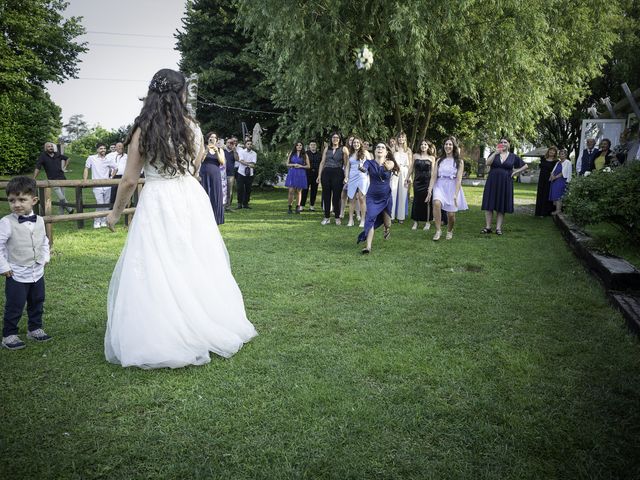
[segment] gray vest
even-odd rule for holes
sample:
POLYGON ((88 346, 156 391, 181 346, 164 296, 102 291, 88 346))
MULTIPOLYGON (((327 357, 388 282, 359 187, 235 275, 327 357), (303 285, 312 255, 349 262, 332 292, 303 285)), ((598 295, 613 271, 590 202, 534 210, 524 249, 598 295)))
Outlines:
POLYGON ((324 168, 341 168, 344 166, 343 151, 343 147, 339 147, 334 152, 330 146, 326 151, 325 163, 324 168))
POLYGON ((4 218, 8 218, 11 226, 11 235, 6 243, 6 247, 9 263, 22 266, 32 266, 36 263, 44 263, 44 256, 43 245, 46 234, 44 221, 42 217, 38 216, 32 232, 24 225, 19 223, 18 219, 13 215, 9 215, 4 218))

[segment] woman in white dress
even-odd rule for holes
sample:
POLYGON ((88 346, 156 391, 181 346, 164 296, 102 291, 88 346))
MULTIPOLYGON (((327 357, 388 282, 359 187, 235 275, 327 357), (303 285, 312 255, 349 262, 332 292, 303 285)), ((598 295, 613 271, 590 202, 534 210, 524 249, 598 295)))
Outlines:
POLYGON ((207 364, 210 360, 209 351, 229 358, 258 333, 246 317, 242 295, 231 272, 227 251, 216 224, 208 196, 194 176, 204 153, 202 132, 186 110, 186 81, 181 73, 164 68, 154 75, 140 115, 135 120, 129 140, 129 158, 112 211, 107 218, 108 227, 113 230, 138 181, 140 169, 144 167, 146 180, 125 245, 113 273, 108 294, 108 320, 105 338, 105 356, 110 363, 145 368, 178 367, 207 364))
POLYGON ((392 210, 392 220, 397 219, 400 224, 403 223, 408 212, 408 201, 409 195, 410 175, 412 163, 412 153, 407 144, 407 138, 405 133, 401 132, 397 138, 397 145, 395 151, 393 152, 394 158, 400 169, 398 175, 392 177, 391 184, 393 205, 392 210))

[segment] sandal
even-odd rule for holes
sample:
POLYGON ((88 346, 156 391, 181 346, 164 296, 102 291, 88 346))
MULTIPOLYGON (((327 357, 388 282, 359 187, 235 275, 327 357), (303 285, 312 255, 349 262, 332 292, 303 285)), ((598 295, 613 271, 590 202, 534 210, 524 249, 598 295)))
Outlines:
POLYGON ((498 235, 503 235, 502 231, 500 230, 502 229, 496 229, 496 232, 494 232, 498 235))
POLYGON ((367 248, 363 248, 361 252, 361 254, 365 255, 370 253, 370 250, 367 248))
POLYGON ((384 231, 383 236, 384 240, 386 240, 390 237, 390 233, 391 233, 389 228, 386 228, 384 231))
POLYGON ((488 234, 492 233, 492 229, 490 228, 486 228, 486 227, 481 230, 482 235, 483 234, 488 234))

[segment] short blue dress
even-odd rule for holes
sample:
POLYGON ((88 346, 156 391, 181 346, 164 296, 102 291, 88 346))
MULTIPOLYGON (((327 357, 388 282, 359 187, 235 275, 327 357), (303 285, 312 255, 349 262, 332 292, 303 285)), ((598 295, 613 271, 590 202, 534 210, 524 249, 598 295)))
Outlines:
POLYGON ((363 167, 367 172, 370 180, 366 198, 366 213, 364 230, 359 234, 357 242, 359 243, 365 240, 370 229, 379 227, 383 222, 385 212, 390 218, 393 204, 391 193, 390 179, 393 172, 388 171, 374 160, 365 160, 363 167))
MULTIPOLYGON (((560 177, 550 183, 549 196, 549 201, 556 201, 561 199, 565 193, 567 184, 567 180, 564 176, 560 176, 560 177)), ((562 173, 562 164, 559 160, 552 171, 552 175, 558 175, 562 173)))
POLYGON ((355 196, 358 189, 365 196, 369 187, 369 178, 367 173, 359 171, 360 161, 355 155, 352 155, 349 159, 349 177, 347 187, 347 195, 349 199, 353 199, 355 196))
MULTIPOLYGON (((307 178, 306 169, 302 168, 289 167, 287 175, 284 186, 297 189, 306 189, 308 186, 307 178)), ((300 157, 297 155, 292 155, 288 163, 292 163, 304 166, 306 165, 305 159, 300 157)))

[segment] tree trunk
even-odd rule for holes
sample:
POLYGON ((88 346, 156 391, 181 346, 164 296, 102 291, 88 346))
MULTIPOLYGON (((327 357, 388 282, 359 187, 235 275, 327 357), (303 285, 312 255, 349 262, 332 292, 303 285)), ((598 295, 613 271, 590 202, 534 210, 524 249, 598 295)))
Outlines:
POLYGON ((426 113, 424 122, 422 126, 421 131, 420 142, 421 140, 426 138, 426 136, 428 129, 430 125, 430 121, 432 114, 432 110, 430 102, 426 102, 425 105, 426 109, 426 113))
POLYGON ((412 130, 409 146, 413 150, 415 147, 416 137, 421 114, 422 114, 422 105, 420 104, 417 108, 412 130))
POLYGON ((394 135, 398 134, 399 132, 403 131, 402 124, 400 109, 399 105, 396 103, 394 106, 394 114, 396 126, 396 132, 394 132, 394 135))

